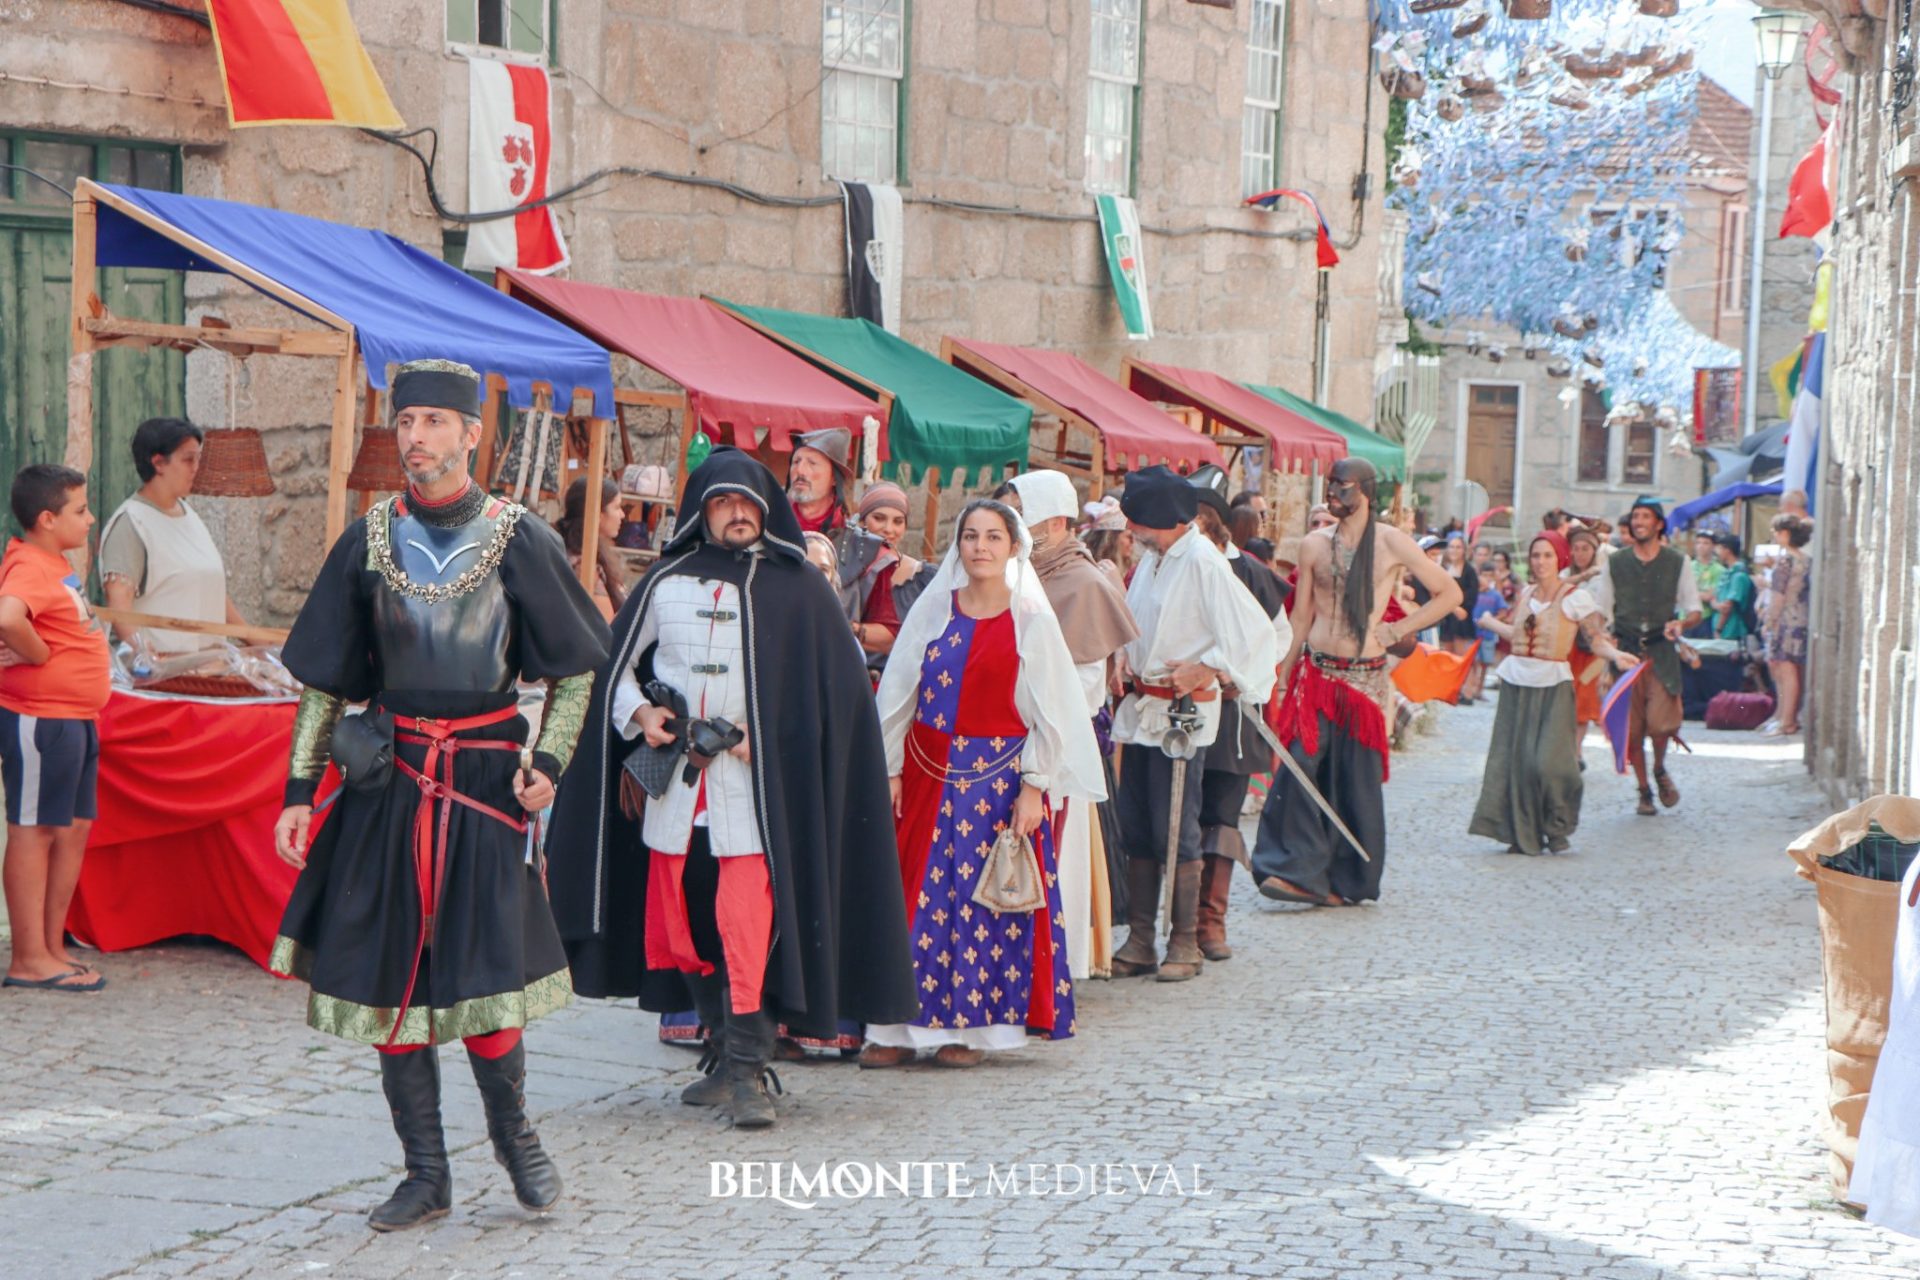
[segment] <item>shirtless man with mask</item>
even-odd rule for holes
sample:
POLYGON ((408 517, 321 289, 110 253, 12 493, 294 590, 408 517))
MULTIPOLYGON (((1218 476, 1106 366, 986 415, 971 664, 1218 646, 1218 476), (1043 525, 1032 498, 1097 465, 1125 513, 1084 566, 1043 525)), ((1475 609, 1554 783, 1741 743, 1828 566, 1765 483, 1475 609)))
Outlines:
POLYGON ((1447 615, 1462 602, 1458 583, 1424 555, 1410 535, 1376 519, 1377 472, 1366 460, 1349 457, 1330 470, 1325 503, 1338 523, 1308 534, 1300 544, 1300 580, 1308 588, 1295 591, 1290 617, 1294 639, 1279 669, 1283 695, 1277 728, 1281 742, 1364 847, 1371 860, 1362 858, 1287 769, 1278 772, 1263 813, 1252 861, 1261 892, 1271 898, 1320 906, 1346 905, 1377 898, 1386 850, 1382 788, 1388 773, 1388 649, 1447 615), (1395 579, 1402 568, 1431 593, 1426 604, 1400 621, 1382 622, 1395 579))

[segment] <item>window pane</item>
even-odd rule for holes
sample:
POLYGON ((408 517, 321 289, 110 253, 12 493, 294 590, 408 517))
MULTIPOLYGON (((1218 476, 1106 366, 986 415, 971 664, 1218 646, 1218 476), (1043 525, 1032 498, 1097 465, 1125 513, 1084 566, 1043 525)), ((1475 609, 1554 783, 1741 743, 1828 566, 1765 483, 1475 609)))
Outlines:
MULTIPOLYGON (((89 144, 28 139, 20 143, 22 165, 71 190, 79 178, 93 176, 93 147, 89 144)), ((70 199, 52 186, 23 175, 21 197, 24 204, 55 206, 70 205, 70 199)))
POLYGON ((477 43, 492 47, 505 47, 507 0, 478 0, 478 24, 477 43))
POLYGON ((508 47, 518 52, 541 53, 545 51, 545 26, 547 0, 509 0, 508 15, 510 29, 508 47))
POLYGON ((133 155, 130 149, 116 146, 104 147, 104 180, 114 184, 130 185, 132 181, 133 155))
POLYGON ((446 0, 446 18, 447 41, 454 43, 470 44, 477 42, 476 15, 476 0, 446 0))
POLYGON ((171 191, 175 187, 174 158, 172 152, 143 148, 132 150, 133 168, 133 185, 149 189, 171 191))

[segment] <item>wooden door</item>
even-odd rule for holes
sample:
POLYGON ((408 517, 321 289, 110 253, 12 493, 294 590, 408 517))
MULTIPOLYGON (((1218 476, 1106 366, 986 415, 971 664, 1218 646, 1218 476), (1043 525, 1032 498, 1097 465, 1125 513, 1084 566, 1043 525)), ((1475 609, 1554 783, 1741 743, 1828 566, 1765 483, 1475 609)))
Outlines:
POLYGON ((1509 505, 1513 502, 1520 388, 1513 386, 1470 384, 1468 388, 1466 479, 1476 482, 1486 490, 1490 509, 1509 505))

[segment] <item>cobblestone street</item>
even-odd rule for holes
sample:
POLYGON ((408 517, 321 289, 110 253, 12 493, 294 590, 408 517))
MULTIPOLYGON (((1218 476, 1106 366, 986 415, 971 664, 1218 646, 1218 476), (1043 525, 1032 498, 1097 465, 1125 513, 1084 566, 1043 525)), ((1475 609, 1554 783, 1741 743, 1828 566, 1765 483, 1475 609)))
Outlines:
POLYGON ((304 988, 270 979, 234 951, 183 942, 103 959, 109 992, 85 1000, 8 992, 0 1001, 7 1079, 0 1101, 0 1276, 20 1280, 118 1276, 601 1276, 1240 1274, 1297 1277, 1909 1277, 1920 1271, 1920 1246, 1855 1221, 1831 1201, 1817 1128, 1825 1085, 1814 892, 1794 875, 1783 844, 1822 815, 1792 746, 1692 728, 1697 754, 1677 761, 1682 806, 1654 820, 1634 817, 1632 789, 1591 745, 1585 818, 1571 856, 1517 859, 1465 834, 1493 712, 1459 708, 1393 763, 1385 901, 1367 909, 1314 912, 1262 903, 1244 878, 1236 884, 1230 930, 1239 954, 1184 987, 1137 981, 1082 984, 1078 1036, 957 1073, 925 1067, 879 1074, 832 1062, 787 1067, 779 1127, 749 1135, 676 1101, 695 1056, 656 1042, 653 1019, 622 1006, 576 1005, 530 1034, 531 1101, 569 1192, 549 1218, 524 1217, 488 1148, 462 1052, 443 1054, 456 1201, 452 1216, 417 1233, 375 1237, 363 1220, 398 1175, 372 1054, 305 1029, 304 988), (972 1198, 820 1198, 813 1209, 713 1195, 709 1161, 965 1163, 975 1182, 972 1198), (1173 1165, 1182 1185, 1124 1182, 1102 1196, 987 1194, 988 1165, 1173 1165))

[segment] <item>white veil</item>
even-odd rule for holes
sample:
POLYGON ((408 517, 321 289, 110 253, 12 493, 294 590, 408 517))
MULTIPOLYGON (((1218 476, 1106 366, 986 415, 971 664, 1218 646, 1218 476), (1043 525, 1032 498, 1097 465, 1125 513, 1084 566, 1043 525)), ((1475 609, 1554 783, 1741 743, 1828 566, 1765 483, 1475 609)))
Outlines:
MULTIPOLYGON (((1106 798, 1105 776, 1079 678, 1056 617, 1031 564, 1032 539, 1016 513, 1014 519, 1019 544, 1007 567, 1020 667, 1014 702, 1030 733, 1021 771, 1045 775, 1050 796, 1096 802, 1106 798)), ((898 776, 903 768, 905 739, 914 711, 923 654, 946 628, 952 617, 953 592, 966 584, 967 576, 959 561, 959 526, 956 520, 953 541, 937 573, 903 621, 877 691, 878 708, 882 721, 890 776, 898 776)))

